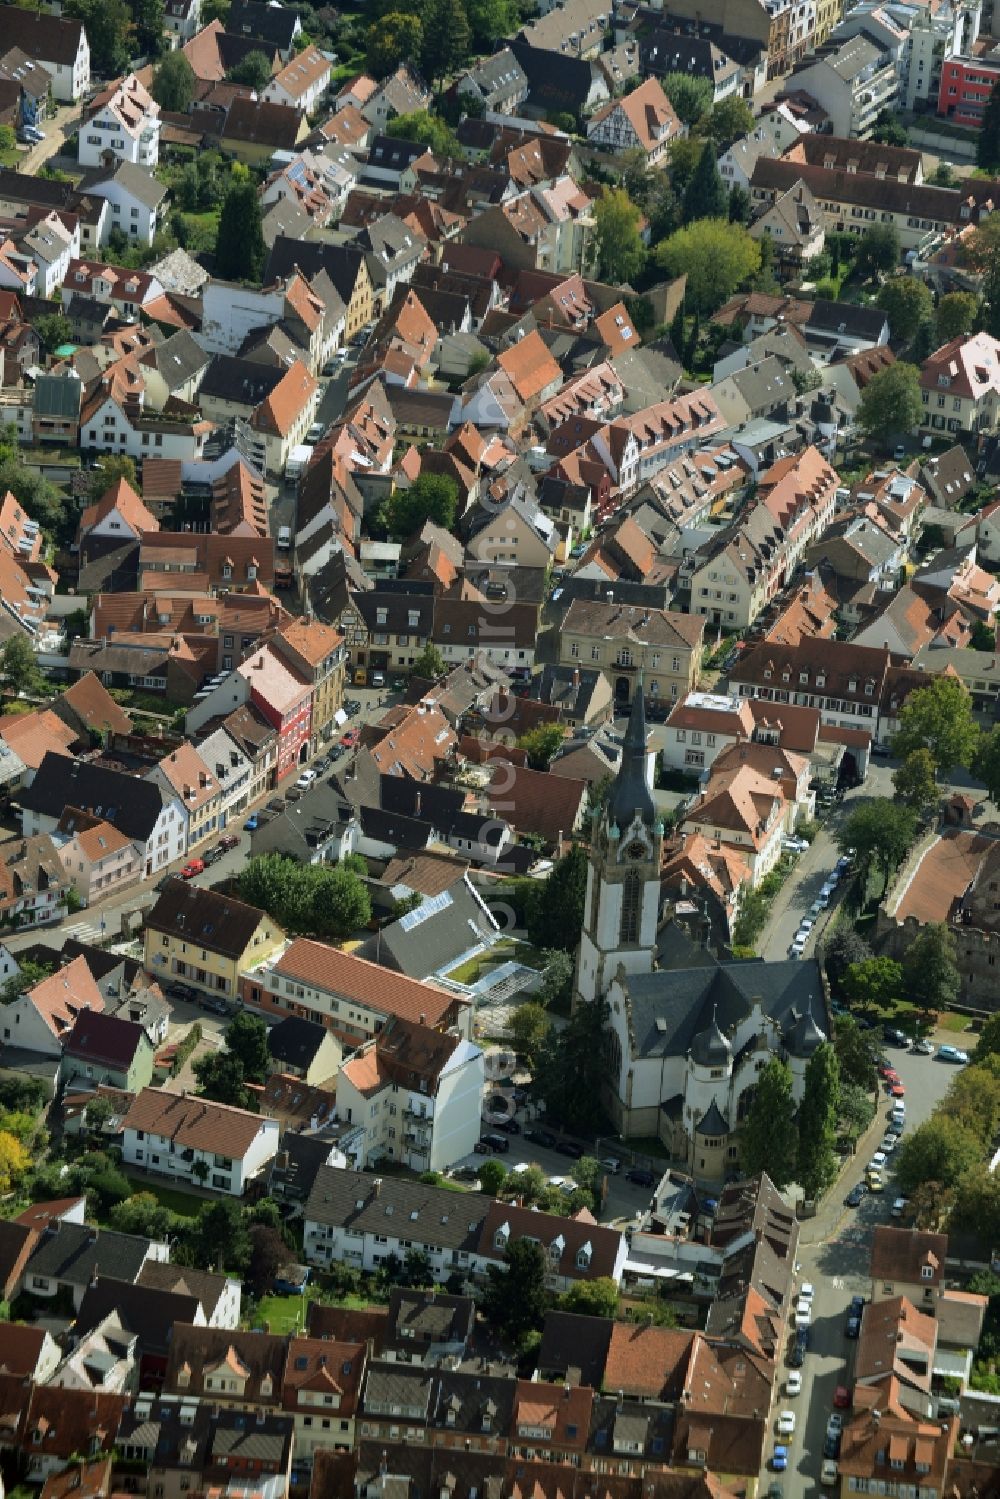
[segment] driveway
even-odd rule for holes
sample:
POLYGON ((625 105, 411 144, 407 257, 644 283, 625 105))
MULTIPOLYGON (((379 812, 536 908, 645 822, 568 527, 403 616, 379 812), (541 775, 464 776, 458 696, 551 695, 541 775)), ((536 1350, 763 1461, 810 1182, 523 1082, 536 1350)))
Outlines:
MULTIPOLYGON (((772 1433, 765 1453, 769 1461, 774 1445, 773 1424, 780 1409, 795 1409, 799 1425, 790 1448, 789 1470, 781 1477, 785 1499, 801 1499, 816 1492, 823 1455, 823 1442, 837 1384, 851 1386, 855 1344, 845 1337, 846 1313, 853 1295, 870 1296, 869 1257, 874 1227, 891 1221, 891 1205, 897 1195, 890 1166, 885 1193, 866 1196, 857 1211, 844 1207, 844 1196, 863 1177, 868 1160, 880 1142, 891 1106, 883 1091, 876 1120, 814 1219, 801 1223, 797 1285, 809 1281, 815 1288, 811 1346, 802 1369, 803 1385, 801 1395, 788 1401, 784 1394, 787 1364, 782 1360, 772 1416, 772 1433)), ((958 1068, 890 1046, 885 1049, 906 1088, 907 1134, 926 1119, 943 1096, 958 1068)), ((761 1476, 765 1486, 775 1477, 765 1468, 761 1476)), ((955 1037, 943 1032, 934 1040, 954 1042, 955 1037)))
MULTIPOLYGON (((40 127, 44 130, 45 140, 19 154, 17 170, 30 175, 37 175, 40 167, 51 158, 60 154, 67 139, 81 126, 81 110, 79 104, 64 104, 58 106, 53 119, 42 119, 40 127)), ((78 173, 84 170, 77 166, 78 173)))

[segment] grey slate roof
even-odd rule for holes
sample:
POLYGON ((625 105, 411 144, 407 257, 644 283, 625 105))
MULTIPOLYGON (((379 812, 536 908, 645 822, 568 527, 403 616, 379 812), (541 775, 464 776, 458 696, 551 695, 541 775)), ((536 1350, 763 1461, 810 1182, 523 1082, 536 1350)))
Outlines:
POLYGON ((45 756, 31 785, 20 794, 20 805, 43 815, 59 818, 68 804, 93 813, 99 805, 102 816, 129 837, 146 842, 163 808, 163 794, 159 786, 140 778, 75 759, 67 766, 66 757, 49 752, 45 756))
POLYGON ((380 1179, 361 1172, 326 1166, 320 1168, 304 1210, 305 1221, 346 1228, 351 1232, 408 1236, 428 1247, 473 1252, 478 1246, 485 1221, 493 1204, 491 1199, 479 1194, 456 1193, 414 1181, 389 1177, 380 1179))
POLYGON ((305 1069, 309 1067, 316 1055, 327 1033, 324 1025, 296 1016, 289 1016, 270 1029, 268 1036, 268 1048, 272 1057, 276 1062, 288 1064, 305 1069))
POLYGON ((659 970, 649 974, 628 976, 627 983, 638 1057, 686 1056, 696 1036, 710 1024, 714 1010, 721 1032, 731 1032, 750 1012, 755 1003, 779 1024, 783 1035, 791 1033, 813 1005, 822 1012, 822 988, 818 964, 813 960, 722 962, 709 958, 705 966, 659 970))
POLYGON ((495 933, 495 928, 468 884, 463 880, 424 905, 432 909, 412 911, 387 927, 366 944, 361 954, 415 979, 426 979, 495 933))
POLYGON ((115 183, 151 210, 158 207, 167 194, 167 189, 150 171, 128 162, 119 162, 111 172, 103 168, 95 168, 85 174, 78 185, 80 191, 92 191, 100 195, 101 185, 115 183))
POLYGON ((696 1124, 696 1131, 702 1135, 711 1137, 728 1135, 730 1131, 728 1122, 719 1108, 717 1101, 713 1099, 711 1106, 696 1124))
POLYGON ((108 1276, 134 1283, 150 1250, 152 1241, 145 1238, 63 1221, 59 1221, 47 1231, 28 1261, 26 1276, 45 1276, 73 1286, 87 1286, 98 1269, 108 1276))

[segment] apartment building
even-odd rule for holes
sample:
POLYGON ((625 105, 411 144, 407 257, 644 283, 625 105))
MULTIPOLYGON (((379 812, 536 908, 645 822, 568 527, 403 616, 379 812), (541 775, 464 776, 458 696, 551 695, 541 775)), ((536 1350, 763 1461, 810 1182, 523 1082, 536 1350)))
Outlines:
POLYGON ((123 1120, 122 1161, 147 1172, 239 1197, 277 1154, 280 1130, 277 1120, 191 1095, 171 1093, 161 1088, 145 1087, 134 1100, 123 1120))
POLYGON ((279 947, 285 938, 271 918, 255 908, 226 895, 175 878, 170 880, 145 918, 143 967, 161 983, 179 979, 201 991, 235 1000, 239 992, 239 973, 264 959, 279 947))
POLYGON ((612 600, 574 599, 564 619, 560 639, 560 664, 568 667, 579 665, 602 670, 613 686, 617 712, 631 703, 640 673, 647 702, 673 702, 687 695, 697 684, 704 633, 704 620, 672 611, 617 604, 612 600))
POLYGON ((1000 423, 1000 341, 984 331, 975 334, 957 337, 937 350, 922 364, 920 378, 921 398, 924 409, 921 426, 932 431, 965 432, 972 434, 995 431, 1000 423))
POLYGON ((84 167, 107 167, 111 161, 126 162, 152 172, 158 163, 160 128, 160 107, 133 72, 98 95, 79 132, 79 162, 84 167))
POLYGON ((344 692, 346 653, 343 637, 338 631, 314 618, 302 617, 279 626, 270 641, 272 648, 285 659, 296 675, 312 685, 312 707, 309 726, 311 753, 328 744, 345 720, 342 708, 344 692))
POLYGON ((937 114, 965 128, 977 129, 981 128, 986 107, 995 88, 1000 80, 1000 57, 986 56, 954 56, 942 62, 937 104, 937 114))
POLYGON ((337 1114, 342 1121, 364 1123, 364 1141, 360 1169, 388 1159, 418 1171, 444 1171, 472 1152, 480 1136, 484 1083, 484 1062, 482 1050, 456 1033, 436 1031, 429 1026, 394 1017, 374 1039, 364 1044, 341 1067, 337 1077, 337 1114))

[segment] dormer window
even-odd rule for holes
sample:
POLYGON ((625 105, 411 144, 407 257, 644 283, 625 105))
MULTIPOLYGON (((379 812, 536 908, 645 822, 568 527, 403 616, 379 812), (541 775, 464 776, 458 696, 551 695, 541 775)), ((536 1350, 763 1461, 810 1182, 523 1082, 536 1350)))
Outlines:
POLYGON ((800 684, 808 684, 808 671, 799 671, 799 680, 800 684))
POLYGON ((826 684, 826 679, 825 672, 821 671, 817 673, 816 682, 816 686, 820 688, 824 688, 826 684))
POLYGON ((383 625, 387 623, 387 608, 377 608, 376 613, 376 624, 383 625))
POLYGON ((926 1264, 921 1266, 921 1278, 926 1281, 929 1281, 933 1279, 934 1271, 932 1266, 926 1264))

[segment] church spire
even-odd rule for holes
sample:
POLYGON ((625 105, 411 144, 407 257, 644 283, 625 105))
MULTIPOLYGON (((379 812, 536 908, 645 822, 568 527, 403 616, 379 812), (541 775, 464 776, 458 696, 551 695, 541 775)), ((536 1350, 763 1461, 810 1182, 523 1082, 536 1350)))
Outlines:
POLYGON ((627 731, 624 741, 621 763, 610 793, 608 809, 611 822, 624 832, 637 814, 647 825, 652 826, 656 818, 655 806, 648 786, 646 771, 646 729, 642 678, 641 673, 636 685, 627 731))

